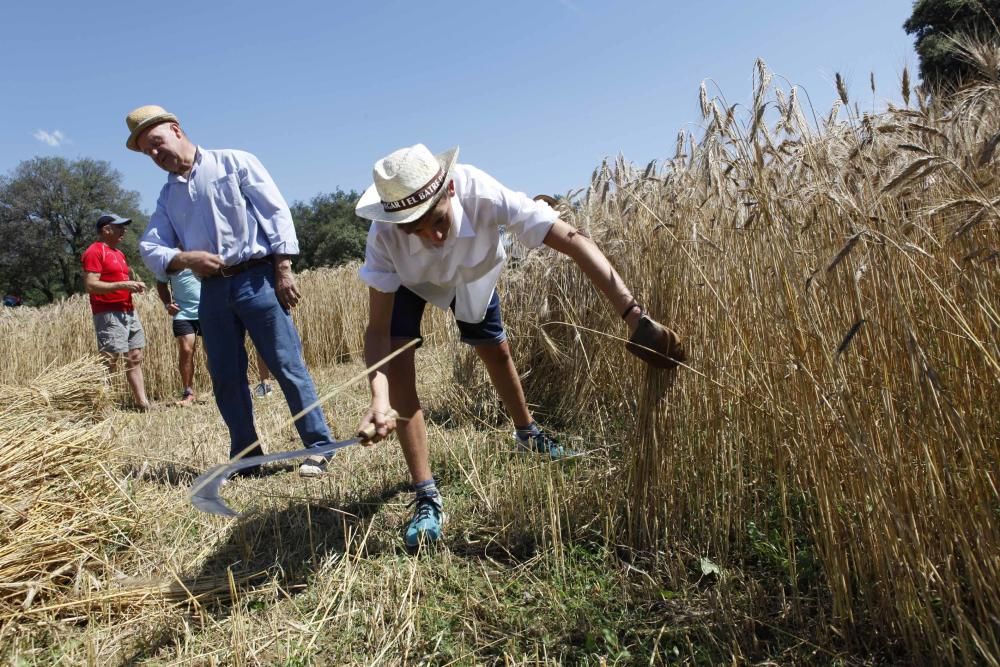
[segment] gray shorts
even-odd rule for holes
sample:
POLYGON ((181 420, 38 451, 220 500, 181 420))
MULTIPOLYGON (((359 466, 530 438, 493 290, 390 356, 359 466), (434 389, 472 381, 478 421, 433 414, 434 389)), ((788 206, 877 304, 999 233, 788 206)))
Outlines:
POLYGON ((138 317, 134 312, 110 312, 94 314, 93 318, 99 351, 105 353, 122 354, 134 349, 145 347, 145 338, 143 329, 138 317))

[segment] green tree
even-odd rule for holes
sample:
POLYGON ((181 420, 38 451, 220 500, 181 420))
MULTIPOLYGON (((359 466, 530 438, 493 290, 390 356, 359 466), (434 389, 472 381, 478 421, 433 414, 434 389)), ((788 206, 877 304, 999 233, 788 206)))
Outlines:
POLYGON ((920 60, 920 74, 925 86, 937 91, 951 91, 965 81, 977 76, 976 68, 957 51, 954 39, 961 36, 997 40, 1000 36, 1000 0, 915 0, 912 14, 903 26, 906 32, 915 36, 915 47, 920 60))
POLYGON ((355 215, 354 209, 360 195, 355 191, 345 192, 339 189, 333 193, 316 195, 309 203, 296 202, 290 207, 299 240, 300 253, 296 263, 296 268, 313 268, 323 266, 334 266, 355 259, 363 258, 369 222, 355 215))
POLYGON ((139 208, 139 193, 122 188, 122 175, 107 162, 84 158, 72 161, 57 157, 38 157, 22 162, 6 176, 0 176, 0 233, 5 240, 0 253, 0 291, 22 294, 26 303, 37 305, 83 291, 80 257, 84 249, 97 238, 94 225, 101 212, 112 212, 132 218, 134 222, 122 245, 131 265, 143 272, 138 256, 136 234, 144 228, 147 219, 139 208))

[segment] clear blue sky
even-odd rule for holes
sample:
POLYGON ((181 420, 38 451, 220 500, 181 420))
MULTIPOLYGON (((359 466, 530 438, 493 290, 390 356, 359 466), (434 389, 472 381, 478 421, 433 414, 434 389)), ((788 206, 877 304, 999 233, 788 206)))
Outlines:
POLYGON ((912 8, 912 0, 641 1, 551 0, 493 2, 333 2, 200 0, 165 3, 30 0, 5 3, 0 38, 0 174, 37 154, 106 159, 123 174, 126 187, 140 191, 144 208, 150 211, 166 176, 147 157, 125 150, 125 113, 137 106, 157 103, 176 113, 194 141, 209 148, 242 148, 260 156, 289 201, 308 199, 318 193, 367 187, 373 161, 396 148, 421 141, 437 152, 459 143, 462 161, 477 165, 518 191, 562 193, 585 185, 601 158, 619 153, 639 164, 671 155, 679 128, 698 128, 698 85, 711 79, 731 103, 749 100, 754 59, 761 56, 775 73, 804 88, 821 112, 834 100, 833 77, 838 70, 846 77, 853 96, 870 108, 869 73, 874 72, 878 89, 875 105, 899 98, 899 78, 904 63, 916 70, 911 38, 900 28, 912 8))

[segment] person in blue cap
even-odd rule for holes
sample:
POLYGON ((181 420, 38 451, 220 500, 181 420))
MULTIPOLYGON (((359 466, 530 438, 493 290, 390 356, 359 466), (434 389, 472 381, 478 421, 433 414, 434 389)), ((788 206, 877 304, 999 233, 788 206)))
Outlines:
POLYGON ((110 372, 116 372, 118 359, 124 355, 126 362, 126 378, 138 410, 149 411, 150 403, 146 395, 141 365, 145 344, 144 330, 135 310, 132 295, 145 293, 145 284, 139 280, 127 263, 125 255, 118 247, 131 220, 112 214, 103 214, 97 219, 96 228, 99 238, 86 249, 81 257, 85 289, 89 296, 99 351, 104 358, 110 372))

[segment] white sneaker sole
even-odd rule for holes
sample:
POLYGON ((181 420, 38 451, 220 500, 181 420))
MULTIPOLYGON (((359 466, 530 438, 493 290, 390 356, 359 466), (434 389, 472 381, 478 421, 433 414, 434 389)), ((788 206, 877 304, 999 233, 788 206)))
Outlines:
POLYGON ((309 456, 300 466, 298 471, 299 477, 313 478, 323 476, 326 472, 329 461, 326 460, 319 456, 309 456))

